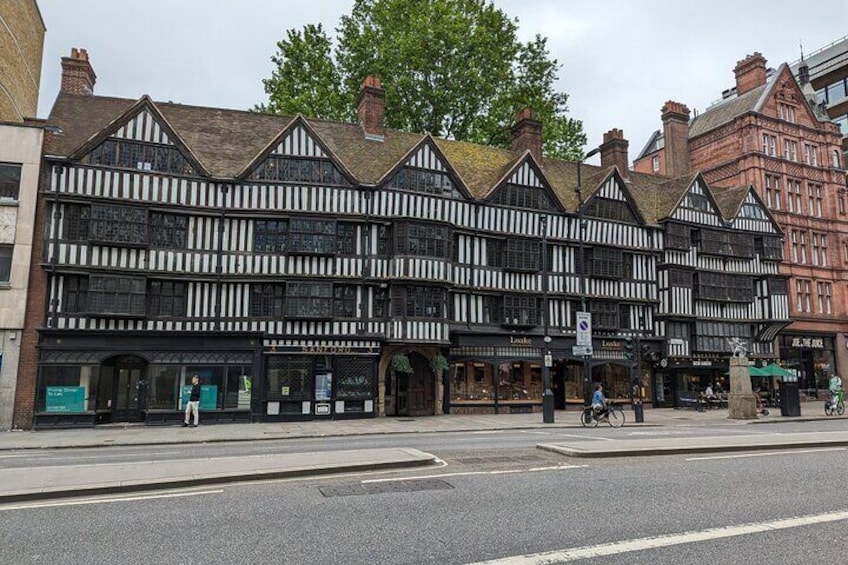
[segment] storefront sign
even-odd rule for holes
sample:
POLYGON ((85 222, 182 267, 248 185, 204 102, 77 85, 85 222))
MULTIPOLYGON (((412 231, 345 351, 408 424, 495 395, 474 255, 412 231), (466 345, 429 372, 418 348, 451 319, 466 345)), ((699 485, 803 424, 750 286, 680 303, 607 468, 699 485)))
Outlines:
POLYGON ((706 360, 693 360, 692 362, 692 366, 703 366, 707 367, 712 366, 712 361, 706 360))
POLYGON ((46 412, 51 413, 74 413, 85 412, 85 387, 46 387, 46 412))
POLYGON ((601 347, 607 349, 621 349, 622 346, 621 342, 613 340, 602 340, 601 347))
POLYGON ((519 346, 532 347, 532 339, 528 337, 520 337, 510 336, 510 345, 519 346))
POLYGON ((796 348, 824 349, 824 339, 820 337, 817 338, 813 337, 802 337, 793 337, 791 344, 791 347, 796 348))

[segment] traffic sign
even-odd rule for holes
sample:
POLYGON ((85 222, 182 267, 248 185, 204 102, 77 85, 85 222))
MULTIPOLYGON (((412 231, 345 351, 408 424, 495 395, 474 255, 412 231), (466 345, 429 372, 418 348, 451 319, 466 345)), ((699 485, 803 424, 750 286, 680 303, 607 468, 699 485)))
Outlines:
POLYGON ((591 336, 592 332, 592 328, 591 313, 578 311, 576 314, 576 345, 583 346, 591 348, 592 344, 592 340, 591 336))
POLYGON ((586 346, 576 345, 572 347, 572 354, 575 356, 590 356, 593 354, 593 350, 592 346, 586 346))

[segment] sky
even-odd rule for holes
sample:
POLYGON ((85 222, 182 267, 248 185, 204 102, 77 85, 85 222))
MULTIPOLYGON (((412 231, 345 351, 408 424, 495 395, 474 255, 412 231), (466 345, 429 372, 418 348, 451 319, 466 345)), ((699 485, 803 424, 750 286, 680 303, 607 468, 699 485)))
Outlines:
MULTIPOLYGON (((844 0, 809 0, 802 2, 783 0, 494 0, 494 4, 518 21, 520 39, 527 41, 537 34, 547 37, 550 56, 561 64, 557 89, 568 94, 570 116, 582 121, 587 138, 586 152, 602 143, 603 133, 618 127, 630 142, 629 153, 632 162, 653 132, 661 127, 660 109, 666 100, 675 100, 700 113, 721 97, 721 91, 735 84, 733 69, 737 61, 756 51, 763 53, 771 68, 798 60, 802 47, 806 55, 848 35, 848 3, 844 0)), ((95 94, 137 99, 146 94, 155 100, 221 108, 248 109, 265 100, 262 79, 270 77, 273 66, 270 60, 286 30, 320 22, 332 33, 343 14, 349 13, 354 0, 85 0, 37 0, 46 28, 38 117, 47 117, 57 94, 61 76, 60 59, 74 47, 86 48, 97 77, 95 94)))

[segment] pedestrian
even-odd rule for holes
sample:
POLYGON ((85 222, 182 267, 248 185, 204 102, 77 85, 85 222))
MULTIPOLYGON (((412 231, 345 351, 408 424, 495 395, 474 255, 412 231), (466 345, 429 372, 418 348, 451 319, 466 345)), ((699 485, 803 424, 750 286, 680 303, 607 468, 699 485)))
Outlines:
POLYGON ((199 423, 199 408, 201 389, 199 382, 199 378, 197 375, 193 375, 191 381, 192 385, 188 401, 186 402, 185 417, 183 427, 189 427, 190 416, 193 415, 194 421, 192 427, 197 427, 199 423))

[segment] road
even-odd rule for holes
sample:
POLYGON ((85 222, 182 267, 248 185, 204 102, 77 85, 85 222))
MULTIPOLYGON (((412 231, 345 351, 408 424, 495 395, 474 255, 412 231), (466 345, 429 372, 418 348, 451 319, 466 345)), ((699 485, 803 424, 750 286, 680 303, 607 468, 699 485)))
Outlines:
MULTIPOLYGON (((196 446, 197 453, 229 455, 267 449, 353 449, 366 446, 403 445, 433 452, 445 461, 444 467, 368 474, 233 485, 127 496, 31 503, 0 506, 0 562, 13 564, 144 563, 224 564, 228 563, 355 564, 467 564, 534 553, 532 560, 512 559, 511 564, 550 562, 679 564, 684 563, 737 563, 746 560, 769 563, 800 563, 813 558, 840 559, 838 545, 848 522, 848 502, 842 497, 846 448, 592 460, 572 459, 535 449, 534 444, 564 435, 570 438, 622 437, 622 433, 689 434, 694 438, 717 433, 742 433, 737 428, 625 430, 566 430, 372 437, 196 446)), ((33 458, 57 457, 82 465, 104 457, 155 457, 196 456, 187 446, 149 447, 50 452, 33 458)), ((778 426, 746 426, 744 432, 781 432, 810 430, 810 424, 789 423, 778 426)), ((5 457, 0 465, 20 465, 20 457, 5 457)), ((845 424, 828 422, 828 430, 845 424)))

